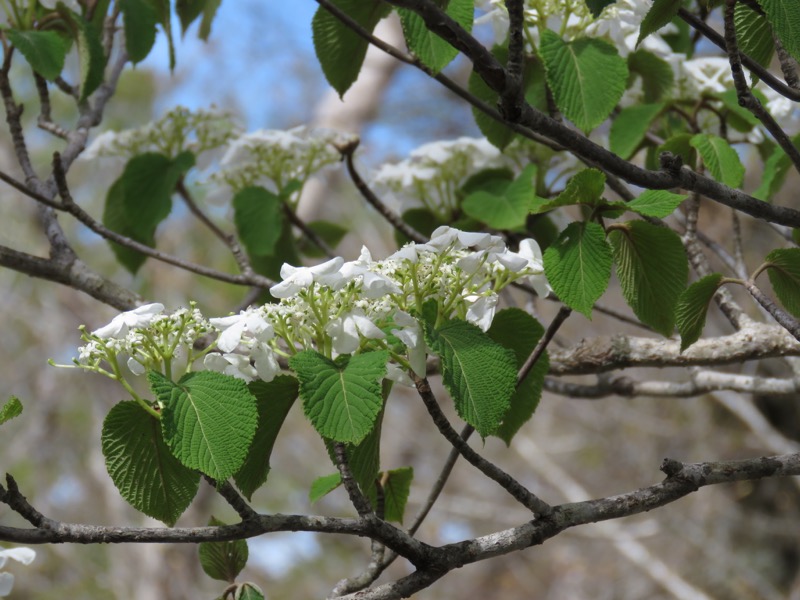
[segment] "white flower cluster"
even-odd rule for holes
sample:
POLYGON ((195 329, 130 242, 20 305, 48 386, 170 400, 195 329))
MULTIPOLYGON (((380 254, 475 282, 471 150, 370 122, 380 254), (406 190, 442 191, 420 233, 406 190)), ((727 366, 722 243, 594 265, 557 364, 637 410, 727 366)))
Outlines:
POLYGON ((110 324, 83 336, 87 344, 81 348, 78 366, 121 378, 117 356, 127 356, 129 369, 137 376, 147 368, 166 369, 171 356, 187 355, 187 370, 202 356, 204 367, 249 381, 259 379, 270 382, 280 371, 279 359, 312 348, 329 357, 373 349, 387 349, 390 353, 389 377, 408 383, 408 370, 424 376, 427 352, 419 319, 425 303, 434 300, 437 306, 437 321, 460 317, 487 331, 494 317, 499 292, 512 282, 527 279, 541 296, 549 294, 539 247, 533 239, 522 240, 518 253, 510 251, 499 236, 440 227, 427 244, 409 244, 384 260, 375 261, 366 246, 357 260, 345 262, 340 256, 313 267, 282 266, 283 281, 269 290, 280 302, 247 309, 238 314, 206 321, 195 308, 183 309, 167 316, 161 304, 147 305, 117 316, 110 324), (219 333, 216 343, 197 354, 192 350, 195 340, 208 332, 219 333), (100 368, 103 361, 111 365, 111 372, 100 368))
POLYGON ((99 157, 120 157, 129 158, 145 152, 159 152, 173 158, 186 149, 197 154, 223 146, 241 132, 229 114, 213 109, 192 111, 179 105, 168 112, 158 120, 140 127, 117 132, 108 130, 97 136, 81 156, 84 160, 93 160, 99 157))
MULTIPOLYGON (((36 553, 33 549, 25 547, 15 547, 17 548, 0 549, 0 568, 4 567, 8 560, 10 558, 25 565, 31 564, 36 557, 36 553)), ((6 572, 0 572, 0 597, 8 596, 12 590, 15 578, 13 574, 6 572)))
POLYGON ((212 176, 212 180, 227 183, 235 192, 253 185, 262 185, 278 195, 293 179, 303 183, 312 175, 329 165, 339 162, 341 157, 335 146, 350 140, 347 135, 332 130, 300 126, 289 130, 260 130, 242 135, 230 143, 221 161, 222 168, 212 176))
POLYGON ((87 343, 79 349, 79 356, 76 362, 81 367, 103 373, 118 379, 123 378, 119 362, 123 358, 130 372, 136 375, 144 374, 147 369, 163 370, 170 374, 174 360, 183 360, 190 364, 198 357, 194 354, 194 342, 212 330, 212 326, 194 306, 177 310, 170 314, 166 314, 164 304, 151 303, 117 315, 110 323, 90 333, 82 329, 82 339, 87 343), (102 364, 108 365, 109 371, 102 364))
POLYGON ((419 147, 411 152, 408 159, 392 164, 385 164, 371 177, 371 183, 379 193, 387 195, 401 206, 401 211, 421 204, 445 221, 450 221, 453 212, 458 206, 457 190, 469 177, 481 169, 507 166, 511 164, 509 159, 484 138, 462 137, 454 140, 433 142, 419 147))

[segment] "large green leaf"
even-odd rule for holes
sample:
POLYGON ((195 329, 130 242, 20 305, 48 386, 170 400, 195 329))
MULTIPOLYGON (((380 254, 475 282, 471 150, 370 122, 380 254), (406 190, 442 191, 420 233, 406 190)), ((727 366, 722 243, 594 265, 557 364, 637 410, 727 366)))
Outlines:
MULTIPOLYGON (((522 367, 544 333, 544 328, 536 319, 526 312, 517 308, 508 308, 497 313, 487 334, 496 342, 514 352, 518 369, 522 367)), ((509 445, 513 437, 518 431, 531 417, 540 401, 544 379, 549 369, 549 358, 546 350, 539 358, 530 372, 518 386, 511 400, 511 404, 495 434, 509 445)))
POLYGON ((620 57, 616 48, 603 40, 591 38, 580 38, 566 43, 554 32, 546 30, 542 32, 540 51, 546 66, 547 79, 558 107, 568 119, 581 129, 587 132, 595 128, 609 116, 624 93, 628 77, 627 61, 620 57))
POLYGON ((62 72, 69 45, 68 41, 61 35, 53 31, 38 31, 34 30, 22 31, 7 29, 5 33, 12 45, 23 55, 34 71, 46 79, 51 81, 57 78, 62 72))
POLYGON ((270 457, 277 436, 289 411, 298 395, 298 381, 293 377, 282 375, 270 382, 258 381, 251 382, 248 386, 250 393, 255 397, 258 410, 258 426, 244 462, 234 476, 236 484, 249 501, 254 492, 266 482, 270 468, 270 457))
POLYGON ((158 373, 152 371, 147 374, 151 389, 163 406, 161 423, 164 438, 173 454, 185 466, 198 470, 219 481, 225 480, 240 469, 246 458, 258 424, 258 411, 255 400, 244 381, 219 373, 207 371, 189 373, 181 378, 177 384, 158 373))
POLYGON ((795 60, 800 61, 800 3, 786 0, 757 0, 766 14, 769 23, 781 41, 784 47, 792 56, 795 60))
POLYGON ((707 312, 709 303, 720 286, 723 276, 718 273, 713 273, 702 278, 688 287, 680 296, 675 310, 676 316, 676 324, 681 337, 681 352, 696 342, 699 338, 705 325, 707 312))
MULTIPOLYGON (((458 55, 458 50, 428 29, 421 17, 410 9, 398 9, 404 34, 408 48, 427 66, 434 72, 437 73, 451 62, 458 55)), ((467 31, 471 32, 474 19, 474 0, 449 0, 444 11, 467 31)))
MULTIPOLYGON (((326 78, 332 87, 342 96, 356 80, 361 69, 368 46, 368 42, 343 23, 323 7, 319 7, 312 21, 313 40, 316 54, 326 78)), ((378 0, 331 0, 333 4, 353 19, 365 30, 372 32, 379 21, 391 12, 392 6, 378 0)))
POLYGON ((743 182, 745 170, 738 155, 725 139, 713 134, 697 134, 691 138, 690 144, 698 151, 705 165, 716 180, 731 187, 738 188, 743 182))
POLYGON ((282 202, 279 197, 262 187, 247 187, 238 192, 233 198, 234 220, 239 236, 250 256, 274 256, 276 245, 281 235, 284 221, 282 209, 282 202))
POLYGON ((549 200, 535 197, 531 205, 530 213, 536 214, 548 211, 559 207, 578 204, 596 205, 600 200, 605 188, 605 175, 597 169, 584 169, 573 176, 568 182, 565 188, 556 198, 549 200))
POLYGON ((101 446, 109 475, 124 499, 136 509, 171 526, 190 504, 198 489, 200 473, 184 466, 172 455, 163 438, 159 421, 149 414, 136 401, 125 401, 114 405, 103 423, 101 446))
POLYGON ((775 50, 772 29, 766 17, 752 9, 742 2, 738 2, 735 7, 734 20, 739 50, 764 67, 768 67, 775 50))
MULTIPOLYGON (((545 85, 545 70, 541 61, 537 57, 527 56, 523 69, 523 87, 525 91, 525 100, 532 106, 541 110, 547 110, 547 101, 545 85)), ((480 110, 473 106, 472 110, 477 126, 490 143, 501 149, 505 148, 515 137, 516 133, 505 125, 490 117, 480 110)), ((500 95, 490 88, 473 68, 468 81, 468 89, 470 93, 487 104, 491 107, 496 107, 500 95)), ((508 48, 503 45, 498 45, 492 48, 492 53, 500 63, 505 64, 508 58, 508 48)))
POLYGON ((386 472, 383 477, 384 511, 384 520, 391 522, 397 522, 402 523, 405 509, 410 492, 410 488, 413 478, 413 467, 403 467, 386 472))
POLYGON ((636 45, 637 47, 647 36, 670 23, 677 14, 683 0, 655 0, 640 25, 640 31, 636 45))
POLYGON ((626 159, 630 158, 638 148, 643 140, 652 122, 661 112, 665 105, 661 103, 655 104, 638 104, 622 109, 612 123, 609 138, 609 143, 611 151, 626 159))
POLYGON ((305 412, 315 428, 324 437, 336 441, 358 444, 371 432, 383 405, 381 382, 386 373, 387 351, 368 352, 351 356, 345 355, 339 357, 334 361, 312 350, 305 350, 290 358, 289 365, 296 373, 300 382, 300 394, 305 412))
POLYGON ((612 245, 617 273, 626 300, 640 320, 665 336, 672 335, 675 322, 675 307, 678 299, 685 287, 688 274, 688 262, 679 236, 670 229, 653 225, 643 221, 633 221, 613 226, 608 237, 612 245))
POLYGON ((483 190, 479 190, 466 197, 462 205, 464 212, 468 215, 495 229, 506 230, 514 229, 525 225, 529 212, 529 208, 534 195, 533 182, 536 176, 537 166, 532 163, 525 168, 516 180, 506 186, 502 195, 483 190))
POLYGON ((674 72, 669 63, 653 53, 643 49, 640 49, 629 54, 627 59, 630 76, 639 75, 645 103, 656 103, 665 99, 674 85, 674 72))
POLYGON ((664 218, 672 214, 677 207, 688 197, 685 195, 677 194, 664 190, 646 190, 637 198, 626 204, 626 208, 641 215, 658 218, 664 218))
POLYGON ((0 410, 0 425, 5 423, 21 414, 23 410, 22 404, 18 397, 14 396, 10 396, 9 398, 0 410))
POLYGON ((498 428, 510 405, 516 382, 516 361, 513 353, 495 342, 475 325, 461 320, 449 320, 436 329, 426 322, 425 329, 426 340, 432 351, 440 357, 443 382, 453 399, 459 416, 475 428, 482 437, 493 434, 498 428))
POLYGON ((568 306, 590 318, 593 306, 606 290, 611 276, 612 254, 601 225, 593 222, 573 222, 565 229, 557 240, 543 253, 544 265, 547 278, 557 296, 568 306))
POLYGON ((123 201, 124 211, 131 228, 141 235, 145 235, 155 230, 156 226, 168 216, 171 210, 171 198, 180 179, 194 164, 194 154, 185 150, 174 159, 158 153, 146 153, 135 156, 127 164, 121 178, 123 189, 123 201))
POLYGON ((782 304, 793 316, 800 317, 800 248, 776 249, 769 253, 766 258, 768 265, 768 275, 774 291, 782 304))
MULTIPOLYGON (((198 549, 201 566, 206 574, 211 578, 233 584, 239 574, 243 570, 247 563, 249 555, 248 546, 245 539, 218 542, 201 542, 198 549)), ((207 525, 217 527, 225 525, 225 523, 212 516, 207 525)))
POLYGON ((123 14, 126 50, 132 62, 137 63, 145 59, 150 52, 155 42, 156 36, 156 27, 159 21, 158 15, 149 0, 122 0, 119 4, 123 14))
MULTIPOLYGON (((105 227, 119 234, 151 247, 155 246, 155 226, 148 232, 141 233, 134 228, 127 217, 124 205, 124 185, 121 177, 108 189, 102 220, 105 227)), ((114 242, 109 243, 118 261, 129 271, 134 275, 146 260, 147 256, 114 242)))

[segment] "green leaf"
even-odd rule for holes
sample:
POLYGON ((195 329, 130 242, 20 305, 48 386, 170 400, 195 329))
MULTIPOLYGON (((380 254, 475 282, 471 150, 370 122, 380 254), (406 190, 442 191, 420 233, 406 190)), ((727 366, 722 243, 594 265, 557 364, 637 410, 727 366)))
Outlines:
POLYGON ((799 3, 783 0, 757 0, 766 15, 769 23, 781 41, 784 47, 792 56, 795 60, 800 61, 800 7, 799 3))
MULTIPOLYGON (((249 554, 247 542, 243 539, 218 542, 201 542, 198 548, 200 563, 205 573, 211 578, 233 584, 236 578, 246 565, 249 554)), ((207 525, 217 527, 225 525, 225 523, 212 516, 207 525)))
MULTIPOLYGON (((752 131, 754 127, 758 126, 760 122, 751 111, 744 107, 740 106, 736 90, 730 90, 716 95, 721 99, 726 110, 725 117, 729 126, 738 131, 745 133, 752 131)), ((766 99, 762 93, 757 90, 752 90, 752 92, 762 104, 766 104, 766 99)))
POLYGON ((123 194, 123 205, 126 218, 130 228, 143 237, 153 233, 158 224, 168 216, 171 210, 171 197, 179 180, 194 164, 194 154, 185 150, 173 159, 158 153, 146 153, 135 156, 128 162, 121 177, 123 194))
MULTIPOLYGON (((438 227, 445 224, 442 219, 426 208, 414 208, 404 211, 401 216, 402 220, 422 235, 429 237, 432 232, 438 227)), ((411 240, 396 229, 394 235, 398 248, 411 241, 411 240)))
MULTIPOLYGON (((526 312, 517 308, 508 308, 497 313, 487 334, 495 341, 514 352, 518 370, 522 367, 544 333, 544 328, 536 319, 526 312)), ((495 434, 509 445, 513 437, 518 431, 531 417, 538 405, 541 397, 544 379, 549 369, 549 358, 546 350, 539 358, 530 372, 517 388, 511 400, 511 404, 495 434)))
POLYGON ((546 276, 554 291, 563 303, 590 318, 593 306, 606 290, 610 279, 612 263, 612 256, 602 226, 593 222, 573 222, 565 229, 556 242, 545 251, 543 257, 546 276))
POLYGON ((615 3, 617 0, 585 0, 587 6, 590 10, 594 18, 599 17, 605 7, 615 3))
POLYGON ((730 187, 737 188, 743 183, 745 170, 737 153, 723 138, 712 134, 697 134, 691 138, 690 143, 699 153, 708 169, 716 180, 730 187))
POLYGON ((51 81, 57 78, 63 70, 66 54, 69 48, 69 42, 59 34, 53 31, 38 31, 34 30, 22 31, 7 29, 5 33, 11 43, 24 57, 36 73, 51 81))
POLYGON ((647 36, 670 23, 677 14, 683 0, 654 0, 653 4, 641 23, 639 35, 636 44, 637 47, 647 36))
POLYGON ((149 0, 122 0, 119 5, 123 14, 126 50, 134 64, 144 60, 150 52, 155 42, 156 36, 156 27, 158 23, 158 15, 149 0))
POLYGON ((275 249, 283 229, 284 219, 282 209, 282 203, 278 196, 262 187, 248 187, 238 192, 233 198, 234 220, 239 236, 250 256, 274 256, 275 249))
POLYGON ((680 156, 684 164, 694 168, 697 161, 697 153, 691 142, 693 135, 686 133, 681 133, 671 137, 663 144, 658 148, 658 152, 670 152, 675 155, 680 156))
POLYGON ((175 5, 175 9, 181 24, 182 33, 185 34, 190 25, 204 12, 207 4, 207 0, 176 0, 175 5))
POLYGON ((653 120, 660 114, 664 107, 663 103, 656 104, 639 104, 622 109, 612 123, 609 138, 609 143, 611 151, 617 154, 622 158, 627 159, 633 155, 643 140, 653 120))
POLYGON ((290 358, 289 365, 297 374, 300 384, 300 393, 305 413, 321 435, 332 440, 357 444, 369 434, 383 405, 381 382, 386 373, 387 351, 368 352, 351 356, 339 356, 335 362, 313 350, 305 350, 290 358))
POLYGON ((513 353, 495 342, 475 325, 461 320, 449 320, 436 329, 425 323, 425 337, 429 346, 441 359, 443 382, 453 399, 459 416, 475 428, 482 437, 493 434, 499 426, 509 407, 516 383, 516 361, 513 353))
POLYGON ((391 522, 397 522, 402 523, 405 509, 410 492, 410 488, 413 478, 413 467, 403 467, 397 469, 391 470, 385 473, 383 483, 384 505, 384 520, 391 522))
POLYGON ((312 504, 315 503, 328 494, 338 488, 341 484, 341 475, 337 472, 332 474, 315 479, 312 483, 309 493, 309 500, 312 504))
MULTIPOLYGON (((428 29, 422 17, 410 10, 401 8, 397 10, 400 17, 403 31, 408 48, 412 52, 428 67, 436 74, 451 62, 458 54, 458 50, 428 29)), ((474 19, 474 0, 449 0, 446 4, 445 13, 457 22, 466 32, 471 32, 474 19)))
MULTIPOLYGON (((356 80, 361 69, 369 43, 324 8, 319 6, 312 20, 313 40, 316 54, 326 78, 332 87, 342 96, 356 80)), ((392 6, 378 0, 331 0, 333 4, 348 15, 367 31, 372 32, 379 21, 391 12, 392 6)))
POLYGON ((167 38, 169 59, 169 65, 170 71, 173 71, 175 66, 175 53, 174 42, 172 32, 172 25, 170 0, 148 0, 158 16, 158 21, 161 25, 167 38))
POLYGON ((542 32, 540 51, 546 66, 547 80, 552 90, 556 104, 568 119, 585 132, 589 132, 605 120, 620 100, 625 90, 628 76, 627 62, 620 57, 616 48, 608 42, 593 38, 580 38, 566 43, 554 32, 547 30, 542 32))
POLYGON ((675 310, 676 316, 676 324, 681 337, 681 352, 696 342, 699 338, 705 325, 708 305, 721 284, 723 277, 720 273, 713 273, 702 278, 689 286, 680 296, 675 310))
POLYGON ((495 194, 487 191, 479 190, 467 196, 462 205, 464 212, 468 215, 495 229, 508 230, 519 228, 525 224, 529 211, 529 207, 534 196, 533 185, 536 176, 537 166, 532 163, 523 170, 519 177, 507 186, 503 194, 495 194))
POLYGON ((141 512, 172 526, 192 501, 198 490, 200 473, 185 467, 172 455, 163 438, 159 421, 152 416, 133 400, 118 403, 111 409, 103 423, 101 446, 109 475, 122 496, 128 503, 141 512))
POLYGON ((596 205, 601 198, 605 187, 605 175, 597 169, 584 169, 572 177, 565 188, 555 199, 549 200, 536 197, 529 212, 536 214, 548 211, 559 207, 576 204, 596 205))
POLYGON ((210 35, 213 20, 220 5, 222 0, 206 0, 206 4, 198 33, 198 36, 201 40, 206 41, 210 35))
POLYGON ((258 411, 255 399, 242 380, 216 372, 205 371, 188 373, 176 384, 157 372, 150 371, 147 376, 152 390, 163 406, 161 423, 164 439, 175 457, 187 467, 198 470, 218 481, 223 481, 238 471, 244 463, 258 424, 258 411))
POLYGON ((642 221, 633 221, 613 226, 608 236, 613 250, 617 274, 621 284, 623 295, 639 319, 664 336, 672 336, 675 320, 675 307, 678 299, 685 287, 688 274, 688 262, 679 236, 671 230, 642 221))
MULTIPOLYGON (((753 193, 753 197, 769 202, 782 187, 786 177, 792 165, 790 158, 780 146, 775 145, 770 155, 765 162, 760 185, 753 193)), ((800 135, 791 138, 795 146, 800 146, 800 135)))
POLYGON ((744 3, 740 2, 735 6, 734 20, 739 50, 754 60, 763 67, 768 67, 775 51, 772 29, 766 17, 753 10, 744 3))
MULTIPOLYGON (((107 228, 119 234, 151 247, 155 247, 155 233, 156 227, 152 226, 148 232, 137 230, 130 222, 125 211, 124 200, 125 196, 123 180, 121 176, 112 184, 107 193, 102 222, 107 228)), ((114 242, 108 242, 118 261, 134 275, 146 260, 148 256, 114 242)))
MULTIPOLYGON (((547 110, 547 100, 545 86, 545 71, 542 62, 534 57, 526 56, 523 71, 523 86, 525 90, 525 100, 532 106, 541 110, 547 110)), ((474 106, 472 110, 477 126, 490 143, 501 149, 505 148, 514 138, 517 134, 512 130, 502 123, 490 117, 474 106)), ((468 89, 470 93, 490 106, 496 107, 499 97, 498 93, 490 88, 480 76, 473 69, 468 80, 468 89)), ((492 54, 501 64, 506 64, 508 57, 507 46, 497 45, 492 50, 492 54)))
POLYGON ((281 375, 270 382, 255 381, 248 384, 249 391, 255 397, 258 411, 258 425, 244 462, 234 476, 236 484, 248 500, 252 499, 252 494, 266 482, 270 468, 270 457, 277 436, 289 411, 298 395, 298 381, 291 376, 281 375))
POLYGON ((783 306, 795 317, 800 317, 800 248, 776 249, 769 253, 766 258, 768 265, 768 275, 774 291, 783 306))
POLYGON ((10 396, 9 398, 0 410, 0 424, 3 424, 20 415, 23 410, 22 404, 18 397, 14 396, 10 396))
POLYGON ((251 582, 246 582, 238 586, 232 600, 265 600, 264 592, 256 585, 251 582))
MULTIPOLYGON (((307 223, 307 227, 315 233, 331 248, 336 248, 341 241, 348 232, 348 229, 336 223, 324 220, 320 220, 307 223)), ((325 257, 325 253, 321 250, 304 235, 298 242, 298 249, 306 256, 314 258, 320 258, 325 257)))
POLYGON ((86 20, 80 15, 70 10, 63 3, 56 6, 58 12, 69 25, 73 36, 77 43, 80 71, 80 100, 83 101, 101 85, 103 81, 106 61, 100 31, 94 24, 86 20))
POLYGON ((628 66, 631 76, 639 75, 645 103, 656 103, 666 99, 674 84, 674 72, 669 63, 653 53, 643 49, 640 49, 629 54, 627 60, 628 66))
POLYGON ((687 197, 686 195, 675 194, 665 190, 647 190, 638 197, 626 205, 627 209, 644 216, 659 218, 665 218, 673 213, 674 211, 687 197))

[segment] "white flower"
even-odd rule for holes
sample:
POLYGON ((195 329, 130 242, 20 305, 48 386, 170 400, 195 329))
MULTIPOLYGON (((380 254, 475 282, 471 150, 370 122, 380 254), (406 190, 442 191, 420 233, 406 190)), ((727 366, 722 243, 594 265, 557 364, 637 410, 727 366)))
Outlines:
POLYGON ((363 337, 367 339, 381 339, 385 337, 384 332, 380 329, 364 314, 357 311, 354 311, 330 322, 326 327, 326 331, 331 337, 333 350, 339 354, 351 354, 357 350, 363 337))
POLYGON ((295 267, 286 263, 282 267, 280 273, 283 281, 270 288, 270 294, 276 298, 288 298, 307 288, 316 281, 333 288, 343 280, 339 272, 344 263, 343 257, 337 257, 313 267, 295 267))
POLYGON ((494 317, 496 308, 498 301, 498 296, 495 294, 481 296, 475 295, 466 296, 465 300, 472 303, 467 310, 466 319, 467 321, 479 327, 482 331, 486 332, 490 327, 494 317))
POLYGON ((381 298, 389 294, 396 294, 401 292, 397 284, 387 277, 372 270, 371 269, 375 264, 367 247, 363 246, 358 260, 349 262, 343 264, 339 272, 344 283, 360 278, 361 280, 361 291, 364 297, 370 299, 376 299, 381 298))
POLYGON ((408 356, 410 365, 415 374, 421 377, 425 377, 427 369, 426 365, 427 359, 427 352, 422 329, 417 319, 402 311, 399 311, 394 315, 394 319, 397 324, 403 327, 403 329, 394 329, 390 332, 397 337, 408 348, 408 356))
POLYGON ((159 303, 151 303, 136 308, 130 311, 124 312, 114 317, 110 323, 92 332, 92 334, 102 339, 121 339, 126 336, 130 328, 141 327, 148 327, 164 310, 164 305, 159 303))
POLYGON ((455 249, 469 248, 478 250, 501 251, 505 247, 501 237, 482 232, 469 232, 463 231, 446 226, 441 226, 434 230, 429 241, 425 246, 438 250, 442 250, 453 245, 455 249))
POLYGON ((258 378, 266 382, 272 381, 281 370, 279 363, 273 350, 266 343, 259 343, 252 349, 251 353, 258 378))
POLYGON ((253 310, 247 310, 239 314, 226 317, 210 319, 210 323, 222 330, 216 345, 224 352, 233 352, 241 342, 244 335, 248 335, 260 342, 268 342, 274 335, 274 329, 260 314, 253 310))
MULTIPOLYGON (((19 562, 25 565, 31 564, 36 557, 36 553, 33 549, 25 547, 16 547, 18 548, 0 549, 0 568, 3 568, 9 558, 19 562)), ((4 597, 10 594, 12 590, 14 582, 14 575, 3 571, 0 575, 0 596, 4 597)))
POLYGON ((544 274, 544 269, 541 249, 535 240, 529 238, 521 241, 519 245, 519 255, 527 260, 528 264, 526 268, 530 273, 528 279, 532 286, 540 297, 544 298, 548 296, 552 288, 550 286, 544 274))
POLYGON ((235 377, 249 383, 258 377, 258 371, 251 365, 248 357, 240 354, 227 353, 223 354, 215 353, 208 353, 204 359, 204 365, 207 369, 235 377))

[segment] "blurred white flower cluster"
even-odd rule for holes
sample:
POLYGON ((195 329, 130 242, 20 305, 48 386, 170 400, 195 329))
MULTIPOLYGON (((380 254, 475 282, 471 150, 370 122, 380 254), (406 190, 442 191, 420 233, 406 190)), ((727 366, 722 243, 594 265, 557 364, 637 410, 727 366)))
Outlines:
MULTIPOLYGON (((36 557, 36 553, 33 549, 25 547, 15 547, 17 548, 0 549, 0 569, 5 566, 9 558, 26 565, 31 564, 36 557)), ((8 596, 12 591, 15 578, 13 574, 6 572, 0 572, 0 597, 8 596)))
POLYGON ((129 158, 145 152, 158 152, 173 158, 185 150, 190 150, 196 155, 223 146, 242 132, 229 114, 215 109, 192 111, 179 105, 168 112, 158 120, 137 128, 120 131, 106 131, 97 136, 81 155, 84 160, 93 160, 99 157, 118 157, 129 158))
POLYGON ((211 179, 229 185, 235 192, 250 186, 260 185, 277 194, 284 192, 293 179, 302 185, 312 175, 329 165, 339 162, 342 158, 335 146, 350 141, 347 135, 328 129, 300 126, 289 130, 259 130, 242 135, 230 143, 221 161, 221 169, 212 175, 211 179))
POLYGON ((452 318, 464 319, 487 331, 494 317, 499 292, 513 281, 528 280, 542 297, 549 293, 538 244, 532 239, 522 240, 518 252, 510 251, 499 236, 440 227, 426 244, 409 244, 384 260, 376 261, 365 246, 357 260, 346 262, 340 256, 313 267, 282 266, 282 281, 269 290, 279 302, 251 308, 235 315, 207 320, 193 307, 165 315, 163 304, 150 304, 117 316, 107 325, 90 333, 83 329, 84 346, 79 351, 77 366, 124 380, 119 364, 125 358, 130 371, 137 376, 149 368, 170 372, 173 358, 183 358, 189 371, 201 357, 205 368, 249 381, 256 379, 271 381, 280 371, 279 359, 311 347, 329 357, 373 349, 388 349, 392 358, 388 376, 409 383, 409 370, 424 376, 427 353, 420 320, 424 305, 433 299, 437 304, 437 323, 452 318), (195 340, 208 333, 219 333, 215 343, 200 351, 194 349, 195 340))
POLYGON ((482 169, 509 166, 512 160, 503 154, 485 138, 462 137, 454 140, 427 143, 412 151, 408 158, 397 163, 385 163, 371 176, 371 183, 379 193, 398 204, 401 210, 422 205, 444 221, 449 221, 458 204, 457 191, 469 177, 482 169))

